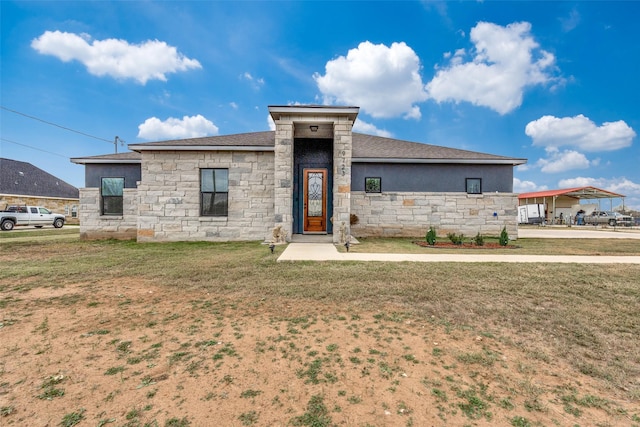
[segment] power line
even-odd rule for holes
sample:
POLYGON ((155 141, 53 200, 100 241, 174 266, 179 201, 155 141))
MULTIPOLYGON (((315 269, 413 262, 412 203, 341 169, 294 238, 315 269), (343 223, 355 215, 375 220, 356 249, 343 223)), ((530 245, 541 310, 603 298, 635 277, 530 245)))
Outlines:
POLYGON ((92 135, 79 131, 60 125, 39 118, 2 106, 0 106, 1 109, 35 120, 53 126, 69 131, 85 136, 92 138, 112 144, 114 144, 114 141, 106 139, 92 135))
POLYGON ((1 137, 0 136, 0 140, 10 143, 33 149, 36 150, 50 154, 65 158, 66 159, 70 159, 69 157, 62 155, 61 154, 48 151, 38 148, 24 144, 1 137))

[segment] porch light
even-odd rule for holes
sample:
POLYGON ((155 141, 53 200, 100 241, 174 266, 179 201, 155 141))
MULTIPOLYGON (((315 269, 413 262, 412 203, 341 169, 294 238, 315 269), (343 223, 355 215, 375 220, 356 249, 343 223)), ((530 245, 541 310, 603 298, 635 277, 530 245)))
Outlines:
POLYGON ((313 132, 317 132, 318 130, 318 126, 316 125, 312 125, 311 124, 310 129, 313 132))

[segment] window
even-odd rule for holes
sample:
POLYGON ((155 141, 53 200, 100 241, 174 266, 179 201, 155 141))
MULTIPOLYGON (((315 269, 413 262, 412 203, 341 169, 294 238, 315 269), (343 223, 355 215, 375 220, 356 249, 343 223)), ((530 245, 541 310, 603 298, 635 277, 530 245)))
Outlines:
POLYGON ((379 177, 366 177, 365 180, 365 192, 370 193, 381 193, 381 178, 379 177))
POLYGON ((101 187, 101 215, 123 215, 123 200, 124 178, 102 178, 101 187))
POLYGON ((466 181, 466 192, 469 194, 481 194, 482 192, 481 182, 481 178, 467 178, 466 181))
POLYGON ((200 169, 201 216, 228 216, 228 169, 200 169))

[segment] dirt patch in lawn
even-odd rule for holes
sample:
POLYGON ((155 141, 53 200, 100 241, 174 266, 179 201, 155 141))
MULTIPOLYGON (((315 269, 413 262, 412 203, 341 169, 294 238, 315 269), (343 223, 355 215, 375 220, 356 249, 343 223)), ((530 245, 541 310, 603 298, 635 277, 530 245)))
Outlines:
POLYGON ((625 401, 603 383, 549 356, 553 351, 530 351, 514 344, 520 337, 477 332, 455 327, 433 317, 418 317, 393 301, 375 311, 361 310, 351 305, 282 298, 258 298, 240 293, 219 295, 209 291, 187 290, 132 278, 26 291, 4 290, 0 324, 0 400, 2 425, 128 425, 202 426, 209 425, 327 426, 332 425, 364 426, 511 425, 626 425, 639 422, 636 402, 625 401))

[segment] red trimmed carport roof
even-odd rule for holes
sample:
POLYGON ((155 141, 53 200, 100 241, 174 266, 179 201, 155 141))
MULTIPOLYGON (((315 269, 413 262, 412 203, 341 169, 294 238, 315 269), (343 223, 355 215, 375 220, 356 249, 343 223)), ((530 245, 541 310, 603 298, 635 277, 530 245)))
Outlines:
POLYGON ((549 190, 536 192, 522 193, 518 195, 518 199, 526 199, 561 196, 567 196, 582 199, 616 198, 620 197, 621 198, 625 197, 624 195, 605 190, 590 186, 586 186, 584 187, 580 187, 565 189, 549 190))

